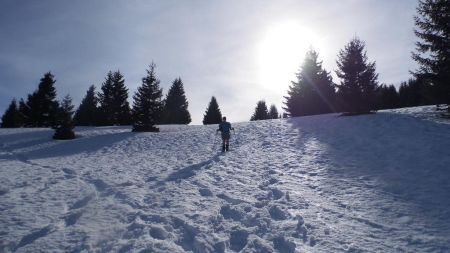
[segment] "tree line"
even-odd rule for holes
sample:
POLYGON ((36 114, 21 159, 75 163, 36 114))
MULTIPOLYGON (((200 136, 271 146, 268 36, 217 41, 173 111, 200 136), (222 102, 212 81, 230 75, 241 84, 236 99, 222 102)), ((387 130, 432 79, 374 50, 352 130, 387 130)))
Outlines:
MULTIPOLYGON (((412 53, 412 58, 419 63, 419 69, 411 72, 414 76, 407 81, 401 83, 398 90, 391 84, 379 84, 375 61, 369 61, 365 47, 365 42, 357 37, 353 38, 337 55, 337 68, 335 72, 339 79, 339 83, 334 83, 329 72, 322 67, 322 62, 318 60, 318 53, 313 50, 308 51, 295 79, 291 84, 284 99, 283 116, 293 117, 337 112, 341 112, 345 115, 356 115, 370 113, 383 109, 390 109, 435 104, 439 107, 445 103, 447 112, 444 116, 450 116, 450 0, 421 0, 417 8, 417 14, 414 18, 416 26, 415 33, 419 39, 416 43, 416 52, 412 53)), ((264 100, 259 100, 253 114, 249 120, 259 120, 279 118, 277 109, 273 104, 269 111, 264 100)), ((220 111, 214 96, 207 111, 203 122, 220 122, 220 111)))
POLYGON ((181 78, 175 78, 164 100, 163 93, 159 85, 160 81, 155 74, 155 66, 153 62, 146 71, 146 76, 142 78, 142 82, 133 97, 133 104, 131 108, 128 101, 128 90, 125 84, 124 76, 118 71, 109 71, 101 87, 101 92, 96 92, 94 85, 90 86, 76 111, 75 112, 71 97, 67 95, 60 102, 56 98, 55 78, 49 71, 41 79, 36 91, 28 95, 27 100, 21 99, 18 104, 14 98, 2 117, 2 127, 51 127, 55 129, 54 139, 71 139, 75 137, 73 130, 74 126, 132 125, 133 131, 159 131, 155 124, 190 124, 191 118, 188 108, 188 103, 181 78))
MULTIPOLYGON (((284 116, 292 117, 337 112, 342 112, 346 115, 355 115, 373 112, 380 109, 386 109, 433 104, 444 105, 445 116, 450 116, 450 0, 420 0, 417 9, 417 14, 414 18, 416 26, 415 33, 418 38, 412 57, 420 66, 417 70, 410 72, 414 75, 410 80, 401 83, 398 92, 394 85, 379 84, 375 61, 369 61, 364 42, 356 36, 338 53, 336 75, 339 79, 339 83, 334 83, 329 72, 323 68, 317 52, 313 50, 308 51, 296 77, 289 87, 284 103, 284 116)), ((155 66, 153 62, 146 71, 146 76, 142 78, 142 83, 134 95, 133 108, 128 104, 128 93, 123 76, 119 71, 109 72, 101 86, 101 92, 95 92, 95 86, 90 87, 77 110, 73 110, 72 100, 68 94, 62 101, 56 101, 55 77, 48 71, 40 81, 37 90, 18 102, 14 98, 2 117, 2 127, 55 127, 55 138, 69 139, 74 137, 73 130, 74 125, 89 126, 124 125, 133 125, 133 131, 159 131, 155 124, 189 124, 191 120, 182 80, 178 78, 174 80, 165 99, 160 88, 160 82, 155 73, 155 66)), ((269 111, 264 100, 259 100, 250 120, 272 119, 281 117, 275 105, 271 105, 269 111)), ((213 95, 204 115, 203 124, 216 124, 221 122, 222 115, 216 99, 213 95)))
POLYGON ((297 80, 293 81, 285 97, 284 109, 291 117, 336 112, 342 112, 346 115, 354 115, 368 113, 381 109, 389 109, 403 107, 437 104, 438 108, 444 104, 446 112, 444 116, 450 117, 450 0, 420 0, 417 9, 417 14, 414 18, 416 27, 415 33, 418 38, 416 45, 416 51, 412 53, 412 57, 419 65, 419 69, 410 72, 414 75, 410 80, 401 83, 398 92, 393 85, 379 84, 375 61, 369 61, 365 47, 365 42, 355 37, 338 53, 336 74, 339 79, 339 83, 334 83, 329 73, 322 66, 322 62, 318 60, 318 53, 313 50, 308 52, 297 74, 297 80))

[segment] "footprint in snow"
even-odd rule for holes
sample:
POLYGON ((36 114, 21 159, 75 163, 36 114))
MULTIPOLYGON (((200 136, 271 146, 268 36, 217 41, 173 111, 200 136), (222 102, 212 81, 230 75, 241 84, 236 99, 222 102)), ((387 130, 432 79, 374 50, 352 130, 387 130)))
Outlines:
POLYGON ((82 212, 73 212, 75 213, 71 213, 65 216, 64 219, 66 226, 71 226, 75 224, 82 215, 82 212))
POLYGON ((230 235, 230 249, 234 251, 239 252, 246 246, 248 239, 249 234, 246 230, 240 229, 238 230, 232 231, 230 235))
POLYGON ((212 191, 206 188, 200 188, 199 191, 200 195, 205 197, 209 197, 214 195, 213 194, 212 191))
POLYGON ((220 214, 226 219, 231 219, 236 221, 240 221, 243 217, 244 216, 242 212, 240 210, 233 208, 228 205, 223 205, 220 210, 220 214))
POLYGON ((276 188, 274 188, 269 191, 268 196, 269 199, 272 198, 276 200, 281 199, 284 195, 284 193, 280 190, 276 188))

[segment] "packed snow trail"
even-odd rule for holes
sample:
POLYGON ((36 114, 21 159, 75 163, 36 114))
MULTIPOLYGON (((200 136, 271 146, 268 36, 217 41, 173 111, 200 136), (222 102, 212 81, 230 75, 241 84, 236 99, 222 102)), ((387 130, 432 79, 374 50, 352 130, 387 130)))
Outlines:
POLYGON ((430 107, 414 108, 353 117, 339 117, 333 114, 289 119, 234 124, 236 131, 231 140, 230 152, 220 153, 220 136, 215 133, 216 126, 162 126, 162 133, 131 133, 129 127, 78 128, 77 133, 83 137, 70 141, 51 141, 52 131, 47 129, 0 129, 0 252, 446 252, 450 251, 450 125, 423 118, 421 113, 430 107))

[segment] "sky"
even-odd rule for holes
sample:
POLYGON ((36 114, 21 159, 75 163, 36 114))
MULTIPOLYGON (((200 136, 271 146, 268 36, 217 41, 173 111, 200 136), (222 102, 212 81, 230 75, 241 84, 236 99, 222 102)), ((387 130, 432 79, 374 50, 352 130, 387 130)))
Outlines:
POLYGON ((369 61, 375 61, 380 83, 398 85, 412 76, 409 72, 418 66, 411 58, 415 40, 413 18, 417 4, 416 0, 317 0, 273 1, 233 0, 219 1, 195 0, 189 1, 167 0, 156 1, 148 0, 81 0, 77 1, 61 0, 0 0, 0 113, 4 112, 12 98, 24 98, 35 90, 44 74, 50 70, 55 77, 58 99, 70 94, 77 108, 89 86, 94 84, 99 91, 108 71, 120 70, 129 89, 129 101, 132 106, 132 97, 145 74, 149 64, 153 61, 157 65, 156 72, 165 95, 175 78, 181 77, 185 89, 193 124, 201 124, 205 110, 212 96, 217 98, 222 113, 232 122, 248 121, 258 101, 265 100, 268 105, 275 104, 280 111, 289 86, 300 66, 307 50, 312 48, 318 52, 324 68, 332 74, 334 82, 339 82, 335 74, 337 54, 355 35, 365 42, 369 61))

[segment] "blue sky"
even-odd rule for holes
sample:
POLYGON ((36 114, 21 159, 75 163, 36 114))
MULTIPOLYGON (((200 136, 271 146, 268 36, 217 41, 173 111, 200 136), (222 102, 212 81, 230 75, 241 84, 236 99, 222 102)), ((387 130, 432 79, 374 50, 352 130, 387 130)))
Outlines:
POLYGON ((376 61, 380 83, 397 85, 410 77, 409 71, 417 68, 411 57, 415 42, 413 17, 417 3, 415 0, 385 0, 261 1, 239 0, 215 1, 146 1, 142 0, 119 1, 99 0, 95 1, 27 0, 0 0, 0 110, 2 114, 13 97, 19 99, 34 91, 45 72, 52 71, 56 78, 56 85, 59 99, 69 93, 73 98, 74 104, 78 106, 88 87, 93 83, 99 90, 108 70, 120 70, 125 77, 130 99, 139 85, 147 67, 153 60, 157 66, 156 70, 165 94, 175 78, 181 77, 184 83, 194 124, 200 124, 205 110, 212 95, 216 96, 222 111, 232 122, 248 121, 258 100, 265 99, 268 104, 274 103, 280 108, 287 89, 302 61, 305 51, 312 46, 319 54, 325 68, 332 73, 335 83, 336 55, 354 35, 365 41, 369 60, 376 61))

